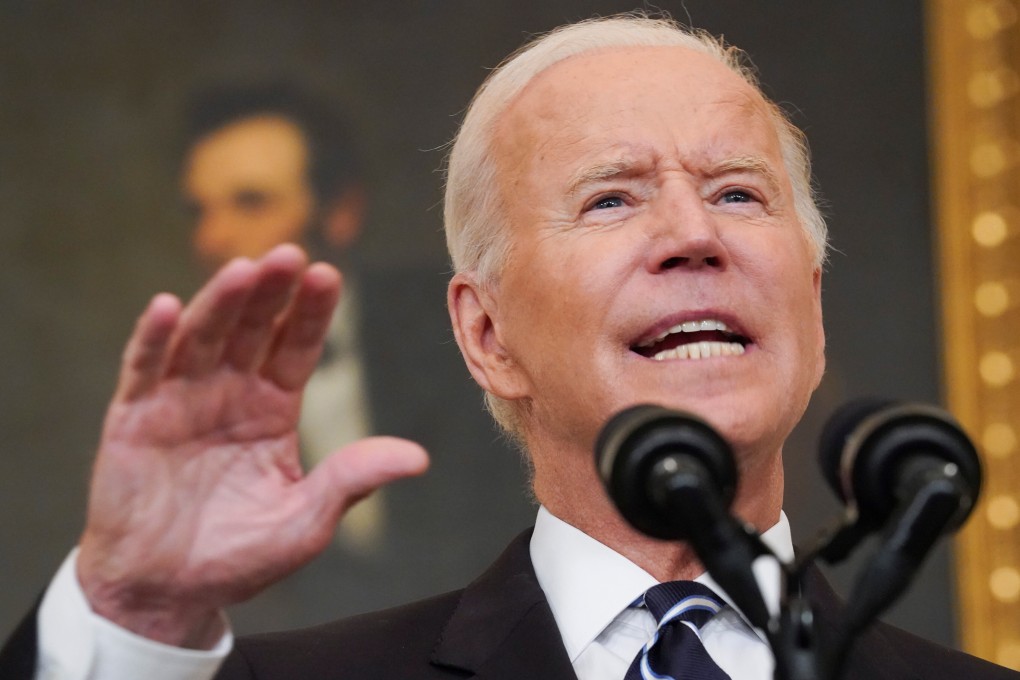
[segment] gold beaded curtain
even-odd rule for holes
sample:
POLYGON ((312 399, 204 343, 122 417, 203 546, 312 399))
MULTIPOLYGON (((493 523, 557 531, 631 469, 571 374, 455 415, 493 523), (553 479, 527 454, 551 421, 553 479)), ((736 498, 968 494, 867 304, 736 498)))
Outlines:
POLYGON ((985 483, 981 502, 956 544, 960 632, 965 650, 1020 671, 1020 0, 927 0, 932 131, 933 192, 940 253, 945 392, 949 406, 978 443, 985 469, 985 483))

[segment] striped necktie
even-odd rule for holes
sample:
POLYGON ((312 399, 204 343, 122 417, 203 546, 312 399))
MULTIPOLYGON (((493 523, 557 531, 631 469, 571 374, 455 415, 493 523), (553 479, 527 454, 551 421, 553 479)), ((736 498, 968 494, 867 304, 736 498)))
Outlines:
POLYGON ((644 604, 658 621, 657 629, 653 637, 641 650, 628 670, 623 680, 729 680, 729 676, 711 659, 700 640, 699 629, 724 607, 717 596, 707 587, 692 581, 678 581, 659 584, 644 593, 644 604))

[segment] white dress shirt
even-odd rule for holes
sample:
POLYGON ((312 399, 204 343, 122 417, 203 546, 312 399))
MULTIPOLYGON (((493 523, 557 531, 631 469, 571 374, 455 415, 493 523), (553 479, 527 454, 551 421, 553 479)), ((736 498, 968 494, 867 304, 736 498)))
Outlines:
MULTIPOLYGON (((530 549, 539 582, 548 599, 567 652, 579 680, 621 680, 634 657, 655 631, 656 623, 648 610, 629 606, 657 581, 641 568, 599 542, 540 508, 530 549)), ((69 555, 46 592, 38 614, 38 660, 35 680, 211 680, 233 645, 233 637, 229 632, 209 651, 189 650, 162 644, 134 634, 92 612, 75 574, 77 549, 69 555)), ((726 607, 702 628, 701 635, 708 652, 733 680, 771 680, 774 661, 768 646, 732 606, 726 607)), ((779 565, 762 559, 754 565, 766 604, 773 610, 779 605, 779 565)), ((789 525, 784 513, 777 524, 763 535, 763 540, 784 562, 793 559, 789 525)), ((696 579, 728 598, 706 573, 696 579)))
MULTIPOLYGON (((532 561, 540 584, 549 602, 568 655, 579 680, 621 680, 640 649, 654 634, 657 623, 648 609, 630 607, 649 588, 659 583, 651 575, 626 558, 584 533, 554 516, 543 507, 539 512, 530 548, 532 561)), ((774 658, 761 634, 753 629, 715 582, 705 573, 695 579, 717 592, 729 605, 702 627, 700 633, 707 652, 733 680, 772 680, 774 658)), ((778 609, 780 594, 780 566, 771 558, 760 558, 755 565, 755 572, 766 604, 773 613, 778 609)), ((782 513, 779 522, 762 536, 763 541, 782 561, 787 562, 794 556, 788 519, 782 513)))

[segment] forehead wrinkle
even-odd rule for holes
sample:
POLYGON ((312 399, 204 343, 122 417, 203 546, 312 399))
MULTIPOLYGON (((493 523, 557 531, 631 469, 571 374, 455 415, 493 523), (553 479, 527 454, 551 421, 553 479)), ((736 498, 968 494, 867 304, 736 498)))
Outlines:
POLYGON ((717 176, 730 172, 749 172, 763 177, 771 190, 780 191, 784 184, 779 170, 785 170, 785 166, 778 168, 767 159, 774 149, 779 155, 778 160, 782 163, 779 135, 774 118, 761 94, 740 83, 737 90, 721 97, 713 103, 721 108, 722 129, 717 129, 708 144, 703 157, 707 176, 717 176), (761 127, 766 131, 767 149, 760 149, 765 153, 739 153, 743 135, 733 135, 729 130, 748 130, 761 127))
POLYGON ((645 153, 634 152, 638 150, 623 150, 614 157, 606 160, 602 160, 583 165, 571 175, 567 186, 570 194, 574 194, 583 189, 587 185, 622 177, 631 177, 646 173, 651 163, 649 159, 644 158, 645 153))

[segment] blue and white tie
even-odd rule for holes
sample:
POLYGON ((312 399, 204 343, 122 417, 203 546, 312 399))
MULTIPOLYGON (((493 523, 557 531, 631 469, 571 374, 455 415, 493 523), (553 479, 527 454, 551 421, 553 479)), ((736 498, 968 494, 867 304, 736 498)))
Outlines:
POLYGON ((729 680, 729 676, 710 658, 701 641, 698 629, 722 609, 723 604, 709 588, 693 581, 679 581, 660 584, 649 589, 643 597, 644 604, 659 623, 654 636, 642 649, 628 670, 623 680, 729 680))

